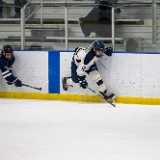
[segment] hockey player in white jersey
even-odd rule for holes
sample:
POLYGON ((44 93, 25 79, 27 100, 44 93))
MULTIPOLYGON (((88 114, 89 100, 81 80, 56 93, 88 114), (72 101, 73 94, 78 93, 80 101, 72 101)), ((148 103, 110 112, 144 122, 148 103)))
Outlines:
POLYGON ((85 48, 81 47, 78 47, 75 49, 71 64, 71 77, 64 77, 62 81, 63 87, 64 90, 68 90, 68 87, 74 87, 76 82, 80 84, 78 85, 84 89, 88 88, 88 83, 86 80, 86 73, 90 75, 97 86, 101 95, 105 97, 106 99, 113 98, 115 99, 115 94, 109 92, 106 88, 105 84, 104 84, 100 74, 96 65, 98 58, 102 56, 102 53, 104 53, 109 56, 111 56, 113 51, 112 47, 104 46, 103 42, 96 40, 89 46, 85 48))

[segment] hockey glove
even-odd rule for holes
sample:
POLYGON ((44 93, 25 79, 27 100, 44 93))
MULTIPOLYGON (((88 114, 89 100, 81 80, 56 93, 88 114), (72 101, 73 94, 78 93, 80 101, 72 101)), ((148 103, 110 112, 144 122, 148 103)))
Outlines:
POLYGON ((79 83, 80 87, 83 87, 81 88, 86 89, 88 86, 88 84, 86 80, 85 81, 86 76, 85 75, 83 76, 78 76, 79 83))
POLYGON ((14 83, 15 86, 18 87, 22 87, 22 83, 18 78, 14 83))
POLYGON ((111 47, 105 46, 104 51, 104 53, 108 56, 112 56, 113 50, 113 48, 111 47))

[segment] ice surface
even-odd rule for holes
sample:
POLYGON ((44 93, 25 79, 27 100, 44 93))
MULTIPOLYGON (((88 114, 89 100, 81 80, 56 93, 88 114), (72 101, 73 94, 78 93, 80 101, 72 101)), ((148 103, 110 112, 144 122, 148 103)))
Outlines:
POLYGON ((115 108, 106 103, 92 103, 70 102, 52 101, 30 100, 0 99, 0 160, 160 160, 160 107, 158 106, 135 105, 117 104, 117 107, 115 108))

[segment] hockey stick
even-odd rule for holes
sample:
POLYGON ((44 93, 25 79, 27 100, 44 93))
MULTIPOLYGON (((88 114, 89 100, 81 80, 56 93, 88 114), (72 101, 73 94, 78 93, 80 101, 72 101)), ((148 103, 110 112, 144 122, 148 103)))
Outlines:
POLYGON ((107 102, 114 107, 116 107, 116 105, 111 102, 107 99, 105 99, 102 95, 98 93, 94 90, 92 88, 88 87, 89 90, 94 93, 101 98, 107 102))
POLYGON ((36 87, 25 84, 22 84, 22 86, 24 86, 38 90, 42 90, 42 88, 40 87, 36 87))

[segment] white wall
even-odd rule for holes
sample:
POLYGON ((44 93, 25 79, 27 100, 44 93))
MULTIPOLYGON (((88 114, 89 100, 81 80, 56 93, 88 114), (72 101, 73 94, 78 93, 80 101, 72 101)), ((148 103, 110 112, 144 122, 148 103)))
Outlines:
MULTIPOLYGON (((130 96, 145 97, 160 97, 160 55, 158 54, 150 54, 136 53, 138 54, 132 53, 114 53, 112 57, 104 56, 97 64, 105 84, 110 91, 114 93, 118 96, 127 96, 132 97, 130 96)), ((69 76, 70 74, 70 62, 72 57, 72 53, 67 52, 67 53, 63 52, 62 54, 61 52, 61 75, 69 76)), ((87 90, 79 89, 75 90, 75 88, 71 88, 67 93, 82 93, 86 94, 91 93, 87 90)), ((93 82, 89 79, 88 78, 89 83, 92 88, 96 89, 95 85, 93 85, 93 82)), ((62 90, 62 86, 61 88, 61 93, 66 93, 66 92, 62 90)))
MULTIPOLYGON (((132 53, 113 53, 112 57, 105 56, 101 58, 97 64, 105 84, 109 89, 110 91, 114 93, 118 96, 139 97, 156 97, 154 98, 160 97, 160 54, 132 53)), ((38 87, 41 87, 44 83, 48 81, 48 62, 48 51, 17 51, 13 54, 15 54, 16 60, 13 66, 13 73, 22 80, 23 83, 38 87)), ((62 77, 66 76, 70 76, 70 68, 73 52, 64 52, 60 51, 60 82, 62 77)), ((1 74, 0 79, 0 91, 8 91, 31 92, 37 92, 48 93, 48 85, 45 86, 42 91, 39 91, 25 87, 17 88, 16 87, 7 85, 5 80, 3 79, 1 74)), ((89 90, 85 90, 81 88, 70 88, 68 92, 63 91, 61 82, 60 85, 60 93, 71 94, 93 94, 89 90)), ((93 89, 97 89, 96 86, 88 76, 87 78, 89 84, 93 89)), ((56 50, 55 56, 59 54, 56 50)))
MULTIPOLYGON (((22 83, 27 84, 32 86, 41 87, 43 83, 45 83, 48 79, 48 52, 46 51, 22 51, 15 51, 14 54, 16 58, 15 62, 13 65, 13 74, 19 78, 22 82, 22 83)), ((4 80, 1 74, 0 79, 0 90, 3 91, 11 91, 30 92, 40 92, 38 91, 30 88, 24 87, 16 87, 13 85, 7 85, 5 79, 4 80)), ((48 86, 46 85, 41 92, 49 93, 48 92, 48 86)))

